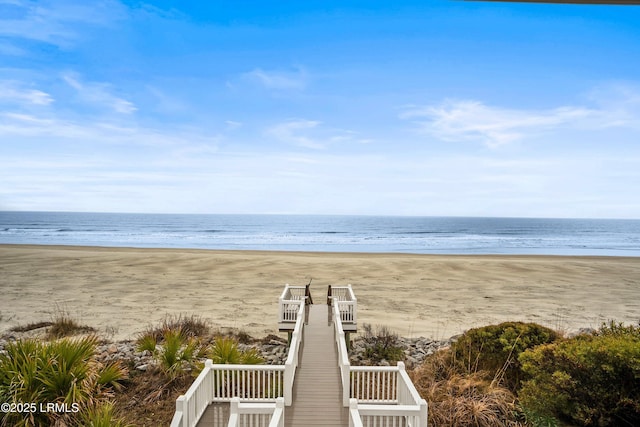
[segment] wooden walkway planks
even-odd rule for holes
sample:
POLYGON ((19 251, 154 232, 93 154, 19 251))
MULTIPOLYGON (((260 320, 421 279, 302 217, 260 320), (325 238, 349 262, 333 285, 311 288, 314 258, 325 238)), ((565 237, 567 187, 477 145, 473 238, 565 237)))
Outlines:
POLYGON ((230 413, 230 403, 214 403, 209 405, 197 424, 197 427, 214 427, 227 426, 228 424, 230 413))
MULTIPOLYGON (((309 305, 301 351, 301 357, 294 383, 292 406, 285 407, 285 427, 334 427, 348 427, 348 409, 342 406, 342 393, 333 328, 330 315, 331 306, 321 305, 309 305)), ((210 405, 198 423, 197 427, 213 427, 226 426, 229 418, 229 403, 224 403, 210 405)))
POLYGON ((285 408, 285 427, 322 426, 331 427, 348 426, 348 409, 342 406, 342 392, 332 324, 329 315, 330 306, 322 305, 308 305, 308 322, 305 326, 301 358, 294 384, 292 405, 285 408))

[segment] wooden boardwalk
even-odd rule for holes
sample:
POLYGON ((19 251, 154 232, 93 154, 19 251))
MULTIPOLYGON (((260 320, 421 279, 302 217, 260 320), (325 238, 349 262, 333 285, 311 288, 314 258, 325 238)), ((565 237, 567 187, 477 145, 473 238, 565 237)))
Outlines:
POLYGON ((308 322, 305 326, 301 358, 294 382, 292 406, 285 408, 285 427, 321 426, 332 427, 348 426, 348 409, 342 406, 342 392, 333 327, 330 316, 329 306, 323 305, 308 305, 308 322))
MULTIPOLYGON (((342 393, 333 326, 330 315, 330 306, 322 305, 309 305, 302 343, 301 356, 294 383, 292 405, 285 408, 285 427, 323 426, 330 427, 348 427, 348 409, 342 406, 342 393)), ((229 403, 224 403, 210 404, 198 423, 197 427, 213 427, 226 426, 229 418, 229 403)))
POLYGON ((230 403, 214 403, 210 404, 198 422, 196 427, 218 427, 222 426, 226 427, 228 424, 230 413, 230 403))

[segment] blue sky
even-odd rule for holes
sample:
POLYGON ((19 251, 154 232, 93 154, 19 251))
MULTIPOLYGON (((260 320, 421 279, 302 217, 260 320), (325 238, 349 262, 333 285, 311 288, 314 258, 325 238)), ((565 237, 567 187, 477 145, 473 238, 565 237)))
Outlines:
POLYGON ((0 210, 35 210, 198 213, 271 213, 640 218, 640 7, 560 5, 446 1, 169 2, 67 1, 0 0, 0 210))

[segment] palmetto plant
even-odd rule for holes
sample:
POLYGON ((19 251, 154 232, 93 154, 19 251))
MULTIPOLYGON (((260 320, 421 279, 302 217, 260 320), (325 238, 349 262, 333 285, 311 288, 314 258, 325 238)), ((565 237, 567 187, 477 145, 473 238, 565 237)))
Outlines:
MULTIPOLYGON (((24 340, 7 344, 4 354, 0 354, 0 403, 11 403, 15 404, 28 402, 37 405, 50 403, 72 405, 82 409, 96 404, 106 398, 110 389, 117 385, 126 375, 126 371, 117 363, 104 365, 95 361, 94 356, 97 339, 93 336, 76 339, 63 339, 49 343, 32 340, 24 340)), ((74 413, 61 413, 36 410, 24 413, 3 413, 0 423, 3 426, 28 426, 51 425, 57 419, 64 418, 67 425, 76 425, 78 420, 71 419, 74 413)))
POLYGON ((264 363, 264 360, 256 349, 251 349, 243 351, 239 349, 238 344, 233 338, 225 337, 217 337, 208 355, 214 364, 260 364, 264 363))
POLYGON ((167 328, 162 331, 159 337, 153 331, 145 333, 138 338, 137 343, 138 350, 142 351, 146 350, 152 353, 160 368, 170 379, 174 379, 181 374, 193 368, 197 360, 204 355, 204 349, 199 339, 192 336, 187 336, 181 328, 167 328))

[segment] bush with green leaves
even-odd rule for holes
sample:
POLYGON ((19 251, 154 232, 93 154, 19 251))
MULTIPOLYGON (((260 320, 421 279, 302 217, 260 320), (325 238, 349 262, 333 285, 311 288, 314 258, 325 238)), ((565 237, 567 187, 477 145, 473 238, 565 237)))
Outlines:
POLYGON ((516 391, 522 378, 518 357, 524 351, 539 345, 553 342, 560 337, 555 331, 534 323, 512 322, 505 322, 500 324, 471 329, 462 335, 452 346, 455 359, 469 372, 486 371, 488 375, 497 380, 512 391, 516 391))
POLYGON ((116 415, 116 411, 113 403, 106 401, 108 402, 102 402, 89 407, 81 416, 80 424, 84 427, 132 427, 132 426, 116 415))
POLYGON ((165 329, 160 337, 159 342, 154 334, 146 333, 140 336, 137 342, 138 346, 138 350, 142 351, 146 350, 151 352, 156 360, 161 370, 171 379, 173 379, 180 375, 193 369, 198 359, 203 355, 204 349, 199 339, 193 336, 187 337, 182 329, 165 329))
POLYGON ((256 349, 252 348, 244 351, 239 349, 237 341, 230 337, 221 337, 216 338, 213 345, 209 351, 208 356, 214 364, 246 364, 248 365, 263 364, 264 360, 256 349))
POLYGON ((404 352, 399 343, 399 339, 397 333, 393 332, 386 326, 378 326, 374 329, 370 324, 365 323, 362 328, 363 332, 362 338, 365 345, 365 349, 364 356, 374 363, 378 363, 384 360, 391 363, 401 361, 404 357, 404 352))
POLYGON ((519 395, 522 406, 537 413, 554 416, 563 421, 579 426, 640 426, 640 327, 628 327, 612 323, 603 327, 594 334, 580 336, 535 348, 524 352, 519 358, 523 372, 530 378, 523 382, 519 395))
MULTIPOLYGON (((33 403, 39 408, 41 404, 66 404, 68 408, 75 404, 82 411, 106 400, 112 390, 119 386, 119 381, 124 379, 126 372, 116 361, 106 365, 96 362, 94 357, 97 341, 96 337, 86 337, 78 339, 63 339, 48 343, 35 340, 25 340, 9 343, 5 348, 5 352, 0 355, 0 403, 18 404, 33 403)), ((0 426, 41 426, 52 425, 56 422, 71 426, 84 425, 76 417, 82 414, 39 411, 28 413, 7 412, 1 415, 0 426)))

